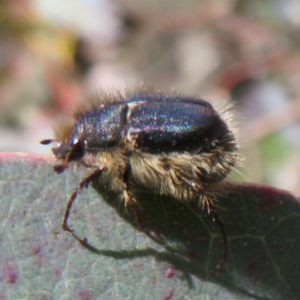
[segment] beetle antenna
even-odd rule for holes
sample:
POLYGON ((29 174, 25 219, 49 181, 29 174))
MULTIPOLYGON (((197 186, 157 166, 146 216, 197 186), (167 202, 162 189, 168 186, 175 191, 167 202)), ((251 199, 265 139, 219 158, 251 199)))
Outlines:
POLYGON ((40 144, 45 145, 51 144, 52 143, 56 141, 53 139, 43 139, 45 140, 41 140, 40 143, 40 144))

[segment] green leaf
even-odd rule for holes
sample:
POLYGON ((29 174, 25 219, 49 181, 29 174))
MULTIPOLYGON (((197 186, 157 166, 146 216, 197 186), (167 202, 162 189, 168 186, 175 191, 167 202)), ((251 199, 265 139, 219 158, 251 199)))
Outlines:
POLYGON ((225 184, 223 192, 218 194, 217 205, 228 240, 228 257, 224 269, 218 272, 224 251, 224 246, 219 227, 199 208, 197 203, 184 203, 144 190, 135 190, 136 206, 126 210, 117 197, 96 183, 84 190, 78 195, 71 212, 69 223, 79 237, 86 237, 93 248, 88 250, 80 245, 69 233, 62 230, 61 226, 68 199, 87 171, 72 168, 59 175, 53 172, 52 160, 47 157, 3 152, 0 156, 0 218, 1 222, 0 239, 0 299, 171 299, 300 299, 300 287, 298 283, 300 272, 300 210, 299 199, 287 192, 268 187, 248 184, 225 184))

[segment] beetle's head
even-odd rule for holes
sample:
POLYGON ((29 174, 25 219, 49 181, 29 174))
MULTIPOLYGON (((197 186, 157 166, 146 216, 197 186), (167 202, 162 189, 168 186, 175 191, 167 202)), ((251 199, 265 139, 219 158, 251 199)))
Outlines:
POLYGON ((82 158, 84 154, 84 150, 83 145, 79 136, 73 132, 72 128, 63 128, 66 130, 57 131, 56 133, 57 139, 46 139, 41 141, 40 144, 46 145, 54 143, 56 145, 52 149, 52 151, 55 156, 57 160, 57 164, 54 166, 54 170, 58 173, 63 172, 68 166, 69 162, 78 160, 82 158))

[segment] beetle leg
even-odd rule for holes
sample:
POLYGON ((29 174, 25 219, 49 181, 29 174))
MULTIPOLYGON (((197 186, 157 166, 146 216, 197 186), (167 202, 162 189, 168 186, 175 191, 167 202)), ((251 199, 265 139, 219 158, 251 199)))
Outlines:
POLYGON ((221 263, 220 267, 217 269, 221 272, 224 268, 227 260, 228 252, 228 246, 227 235, 222 222, 221 221, 218 215, 214 209, 212 213, 213 215, 213 219, 218 225, 221 232, 221 234, 223 242, 224 247, 222 260, 221 263))
POLYGON ((216 222, 220 230, 224 247, 223 255, 220 267, 218 268, 220 272, 221 271, 224 269, 225 264, 227 260, 228 252, 228 246, 227 235, 222 222, 218 214, 215 209, 213 202, 204 195, 202 199, 202 206, 205 211, 206 209, 206 211, 213 221, 216 222))
POLYGON ((124 204, 126 209, 133 203, 137 203, 136 202, 134 198, 130 189, 130 181, 129 183, 131 172, 131 168, 130 164, 127 164, 124 172, 123 177, 124 188, 123 195, 124 204))
POLYGON ((136 225, 139 230, 144 231, 144 228, 141 216, 141 207, 134 197, 130 189, 131 164, 127 164, 123 175, 123 181, 125 188, 123 194, 123 198, 125 209, 128 213, 132 213, 132 215, 134 219, 136 225))
POLYGON ((64 216, 62 228, 63 228, 63 230, 67 231, 73 234, 73 235, 78 241, 82 243, 86 239, 80 239, 75 233, 74 235, 74 230, 69 227, 68 222, 72 206, 77 196, 81 191, 84 187, 88 187, 89 184, 93 181, 101 176, 102 172, 102 169, 97 169, 89 175, 80 182, 76 189, 71 196, 68 201, 64 216))

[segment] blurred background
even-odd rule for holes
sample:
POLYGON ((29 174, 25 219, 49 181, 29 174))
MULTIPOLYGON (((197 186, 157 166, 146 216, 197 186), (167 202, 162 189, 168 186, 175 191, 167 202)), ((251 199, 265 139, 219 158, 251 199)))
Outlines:
POLYGON ((109 90, 122 89, 130 82, 152 84, 156 83, 163 87, 217 102, 229 99, 234 102, 238 117, 238 126, 243 162, 240 168, 242 180, 265 183, 300 193, 300 5, 298 0, 255 0, 249 1, 233 0, 82 0, 0 0, 0 151, 18 151, 36 153, 51 153, 50 148, 38 144, 41 139, 52 137, 52 126, 60 115, 69 112, 81 102, 85 101, 102 89, 109 90))

